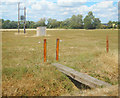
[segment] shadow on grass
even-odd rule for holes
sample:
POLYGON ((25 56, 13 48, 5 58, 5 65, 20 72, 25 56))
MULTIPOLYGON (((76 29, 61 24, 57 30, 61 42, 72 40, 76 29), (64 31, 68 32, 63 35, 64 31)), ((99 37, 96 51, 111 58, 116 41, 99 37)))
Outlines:
POLYGON ((66 75, 71 81, 71 83, 72 81, 74 85, 79 89, 84 89, 82 90, 91 89, 90 87, 77 81, 78 80, 75 80, 69 76, 67 75, 66 75))

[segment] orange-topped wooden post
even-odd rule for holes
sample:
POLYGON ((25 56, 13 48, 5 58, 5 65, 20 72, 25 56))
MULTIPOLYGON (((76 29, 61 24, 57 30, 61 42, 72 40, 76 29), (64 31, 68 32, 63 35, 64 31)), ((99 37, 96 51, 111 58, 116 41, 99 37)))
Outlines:
POLYGON ((109 52, 109 45, 108 34, 106 37, 106 51, 109 52))
POLYGON ((46 39, 44 39, 44 62, 46 62, 46 51, 47 53, 46 44, 46 39))
POLYGON ((58 62, 59 58, 59 38, 57 38, 56 43, 56 59, 58 62))

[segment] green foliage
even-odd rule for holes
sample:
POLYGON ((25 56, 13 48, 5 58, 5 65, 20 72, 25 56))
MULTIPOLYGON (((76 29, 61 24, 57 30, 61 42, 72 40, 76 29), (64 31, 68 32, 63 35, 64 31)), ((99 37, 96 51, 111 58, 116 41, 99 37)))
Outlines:
POLYGON ((2 27, 2 19, 0 19, 0 30, 2 27))
POLYGON ((45 18, 41 18, 40 21, 39 20, 36 24, 37 27, 42 26, 46 26, 45 21, 47 20, 45 18))
POLYGON ((100 28, 103 29, 107 29, 108 27, 108 26, 101 24, 100 28))
POLYGON ((56 20, 57 19, 52 19, 50 18, 46 21, 48 21, 47 27, 50 28, 56 28, 60 27, 61 22, 56 20))
POLYGON ((70 27, 73 29, 79 29, 83 28, 83 24, 82 17, 84 16, 80 15, 76 15, 78 16, 73 15, 70 20, 70 27))
POLYGON ((71 28, 70 25, 70 19, 69 18, 67 19, 61 22, 63 23, 60 24, 60 28, 64 28, 67 29, 71 28))
POLYGON ((98 28, 96 29, 100 28, 101 24, 101 20, 100 22, 99 18, 95 18, 91 10, 86 17, 84 19, 84 28, 87 29, 94 29, 98 28))
POLYGON ((2 24, 2 28, 7 29, 8 28, 9 30, 10 27, 9 22, 10 24, 10 20, 8 20, 4 21, 4 23, 2 24))
POLYGON ((94 18, 94 22, 93 27, 96 27, 94 28, 99 29, 101 26, 101 20, 100 22, 99 18, 94 18))
POLYGON ((36 28, 35 22, 33 21, 27 21, 26 24, 26 28, 36 28))
POLYGON ((28 67, 14 67, 16 68, 10 67, 12 68, 8 67, 10 68, 3 68, 3 75, 4 73, 7 77, 8 78, 14 78, 14 77, 18 79, 22 78, 23 75, 26 74, 28 69, 26 68, 28 67))
MULTIPOLYGON (((32 21, 26 21, 26 28, 36 28, 40 26, 47 26, 47 28, 57 28, 72 29, 84 29, 82 28, 89 29, 105 29, 118 28, 120 27, 118 22, 116 21, 109 21, 106 26, 106 24, 101 24, 101 20, 100 19, 95 17, 92 12, 91 10, 90 13, 89 11, 87 16, 86 14, 86 16, 83 20, 83 16, 79 14, 77 15, 72 15, 72 17, 70 18, 68 18, 62 21, 59 21, 55 19, 50 18, 46 20, 45 18, 41 18, 40 20, 36 22, 32 21)), ((17 21, 13 21, 0 19, 0 26, 4 29, 17 29, 18 25, 17 21)), ((20 28, 22 29, 24 26, 23 22, 24 21, 20 22, 20 28)), ((24 16, 21 16, 21 20, 25 19, 24 18, 24 16)))
POLYGON ((60 27, 60 28, 71 29, 82 29, 83 27, 83 22, 82 17, 84 16, 80 15, 73 15, 72 17, 65 20, 61 22, 60 27))
POLYGON ((118 22, 113 21, 109 21, 108 24, 108 28, 117 28, 118 24, 118 22))
POLYGON ((120 29, 120 22, 118 22, 118 24, 117 28, 120 29))

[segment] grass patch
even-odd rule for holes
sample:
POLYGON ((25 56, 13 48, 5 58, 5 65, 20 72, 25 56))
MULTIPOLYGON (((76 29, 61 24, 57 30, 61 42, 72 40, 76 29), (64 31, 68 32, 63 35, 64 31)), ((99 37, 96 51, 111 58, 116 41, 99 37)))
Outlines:
POLYGON ((114 85, 118 84, 118 31, 116 30, 61 30, 49 30, 48 29, 47 34, 51 36, 41 37, 33 37, 36 33, 36 31, 27 31, 27 35, 20 35, 14 34, 18 31, 10 31, 12 32, 7 31, 2 33, 2 66, 3 64, 2 80, 3 84, 2 85, 2 95, 12 96, 15 95, 19 96, 23 95, 34 96, 40 96, 38 95, 45 96, 58 96, 66 93, 70 93, 77 89, 74 85, 70 80, 68 80, 70 79, 60 72, 54 67, 50 64, 56 62, 55 60, 56 46, 56 39, 58 38, 61 40, 60 45, 60 59, 58 63, 65 65, 74 69, 77 71, 85 73, 90 75, 98 79, 105 81, 114 85), (46 38, 47 40, 47 63, 43 63, 43 39, 46 38), (106 35, 110 36, 109 37, 109 46, 110 50, 109 53, 106 53, 106 35))

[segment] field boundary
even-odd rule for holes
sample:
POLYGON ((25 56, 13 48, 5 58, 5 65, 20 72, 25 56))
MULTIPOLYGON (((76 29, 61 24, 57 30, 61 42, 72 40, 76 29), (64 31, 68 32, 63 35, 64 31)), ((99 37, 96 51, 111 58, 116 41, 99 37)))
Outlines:
MULTIPOLYGON (((48 30, 87 30, 85 29, 45 29, 48 30)), ((0 29, 0 33, 2 31, 17 31, 18 29, 0 29)), ((90 29, 87 31, 99 30, 119 30, 117 29, 92 29, 90 30, 90 29)), ((28 30, 33 31, 38 30, 36 29, 27 29, 26 30, 30 31, 28 30)), ((23 29, 19 29, 20 31, 25 31, 23 29)))

